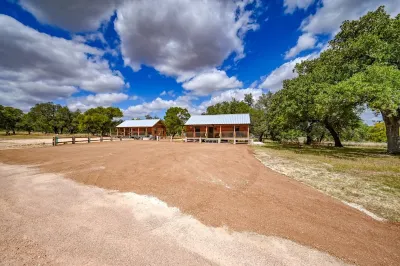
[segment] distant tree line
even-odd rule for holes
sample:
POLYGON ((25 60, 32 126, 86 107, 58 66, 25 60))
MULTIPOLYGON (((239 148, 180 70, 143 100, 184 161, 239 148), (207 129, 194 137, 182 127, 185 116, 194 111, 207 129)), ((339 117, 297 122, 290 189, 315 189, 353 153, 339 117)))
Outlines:
POLYGON ((80 110, 72 111, 66 106, 49 102, 47 103, 39 103, 32 107, 28 113, 24 113, 19 109, 12 107, 5 107, 0 105, 0 128, 5 130, 7 134, 15 134, 16 130, 27 131, 29 134, 34 131, 43 133, 66 134, 85 133, 107 135, 114 127, 122 121, 117 119, 124 116, 119 108, 111 107, 98 107, 90 109, 82 113, 80 110))

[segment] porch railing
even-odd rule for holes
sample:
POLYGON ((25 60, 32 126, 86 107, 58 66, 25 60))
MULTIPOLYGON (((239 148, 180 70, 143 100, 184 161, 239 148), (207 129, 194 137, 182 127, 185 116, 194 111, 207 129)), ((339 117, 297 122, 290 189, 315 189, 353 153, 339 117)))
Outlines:
MULTIPOLYGON (((219 132, 214 132, 214 134, 208 134, 208 136, 207 137, 206 132, 186 132, 186 137, 191 138, 193 137, 198 138, 201 136, 203 138, 209 137, 210 138, 234 138, 234 132, 232 131, 221 131, 221 137, 219 132)), ((236 131, 236 138, 248 138, 248 132, 246 131, 236 131)))

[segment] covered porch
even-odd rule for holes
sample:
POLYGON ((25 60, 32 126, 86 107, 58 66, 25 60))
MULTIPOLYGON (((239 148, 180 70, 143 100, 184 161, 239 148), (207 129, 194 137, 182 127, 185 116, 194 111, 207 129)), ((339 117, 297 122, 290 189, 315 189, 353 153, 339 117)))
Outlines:
POLYGON ((185 142, 215 142, 219 143, 226 142, 233 142, 234 145, 239 142, 250 143, 250 138, 249 125, 195 125, 191 125, 186 127, 185 142))

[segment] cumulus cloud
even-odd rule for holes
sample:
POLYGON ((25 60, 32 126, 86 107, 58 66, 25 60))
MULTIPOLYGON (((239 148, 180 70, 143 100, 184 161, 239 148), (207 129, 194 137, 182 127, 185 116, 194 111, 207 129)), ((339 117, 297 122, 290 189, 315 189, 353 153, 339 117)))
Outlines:
POLYGON ((301 35, 298 40, 296 45, 289 50, 285 55, 285 59, 289 59, 294 57, 298 55, 301 51, 307 50, 313 48, 314 48, 315 45, 317 40, 316 37, 308 33, 301 35))
POLYGON ((291 14, 292 13, 297 9, 306 9, 315 1, 313 0, 284 0, 285 13, 291 14))
POLYGON ((76 32, 87 31, 97 30, 101 23, 109 19, 118 5, 123 0, 101 0, 93 1, 71 0, 66 1, 46 0, 20 0, 20 5, 25 9, 30 12, 40 21, 47 24, 53 24, 65 29, 76 32))
POLYGON ((3 39, 0 43, 0 91, 1 95, 0 104, 11 105, 26 108, 38 102, 65 98, 70 96, 79 89, 95 92, 107 92, 118 91, 124 84, 123 76, 118 72, 110 70, 108 62, 100 58, 104 52, 84 44, 60 38, 50 36, 32 29, 24 25, 12 18, 4 15, 0 15, 0 35, 3 39))
MULTIPOLYGON (((302 36, 316 36, 322 34, 333 34, 338 31, 343 21, 348 20, 354 20, 364 15, 369 11, 375 11, 380 5, 385 5, 387 11, 392 15, 397 15, 400 11, 399 0, 383 0, 379 1, 375 0, 322 0, 320 5, 316 12, 302 21, 300 28, 303 33, 300 37, 298 43, 300 42, 300 38, 305 38, 302 36)), ((310 45, 298 46, 293 52, 293 56, 303 51, 314 47, 310 39, 308 43, 310 45)))
POLYGON ((124 116, 125 117, 129 118, 145 116, 147 114, 152 114, 164 111, 170 107, 175 106, 185 108, 192 110, 191 101, 197 98, 187 95, 177 97, 175 100, 165 100, 159 97, 149 102, 144 102, 144 103, 128 107, 127 109, 123 110, 124 116))
POLYGON ((244 89, 235 89, 227 90, 222 92, 214 93, 209 100, 203 102, 197 107, 195 109, 201 112, 205 112, 208 106, 213 105, 226 101, 231 101, 233 98, 239 101, 245 100, 244 99, 245 95, 248 94, 252 94, 253 98, 255 101, 261 96, 264 91, 261 89, 251 88, 248 88, 244 89))
POLYGON ((294 66, 295 68, 296 64, 302 62, 302 61, 311 59, 315 58, 319 56, 319 53, 314 53, 303 57, 299 57, 283 64, 274 70, 267 76, 263 79, 262 83, 259 86, 259 88, 264 89, 268 89, 272 92, 276 92, 282 88, 283 81, 287 79, 292 79, 298 76, 297 75, 297 74, 294 70, 294 66))
POLYGON ((242 87, 243 84, 235 77, 228 77, 225 71, 221 70, 213 69, 215 70, 208 71, 200 74, 182 84, 182 86, 184 89, 189 91, 196 95, 207 95, 213 92, 228 89, 233 89, 242 87))
MULTIPOLYGON (((158 1, 156 9, 153 1, 127 1, 118 9, 115 27, 121 39, 121 49, 125 64, 131 66, 136 72, 140 69, 142 64, 153 67, 163 74, 177 78, 179 82, 183 82, 200 72, 218 66, 230 55, 234 53, 237 59, 244 57, 244 48, 243 39, 248 30, 256 30, 258 26, 255 21, 253 12, 248 6, 254 1, 222 1, 214 0, 206 1, 172 0, 158 1)), ((257 3, 252 6, 258 6, 257 3)))
POLYGON ((76 110, 78 109, 82 111, 85 111, 91 108, 96 108, 94 107, 102 106, 106 107, 111 106, 111 105, 128 99, 130 97, 129 96, 123 93, 101 93, 93 95, 88 95, 84 97, 80 97, 72 98, 67 100, 67 106, 72 110, 76 110))

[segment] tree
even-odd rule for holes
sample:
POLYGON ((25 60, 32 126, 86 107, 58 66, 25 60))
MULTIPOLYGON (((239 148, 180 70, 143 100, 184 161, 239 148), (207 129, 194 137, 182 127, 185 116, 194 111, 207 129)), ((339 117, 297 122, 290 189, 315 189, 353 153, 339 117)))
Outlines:
POLYGON ((217 114, 238 114, 249 113, 251 108, 248 104, 243 101, 239 101, 234 98, 233 97, 231 101, 226 101, 207 107, 206 114, 210 115, 217 114))
POLYGON ((399 50, 400 36, 400 14, 393 19, 385 12, 384 7, 379 7, 376 11, 370 12, 358 20, 352 21, 345 21, 342 25, 340 31, 330 43, 332 51, 340 59, 337 63, 337 68, 343 77, 339 85, 343 91, 350 91, 361 99, 372 109, 381 113, 385 124, 387 137, 388 149, 388 153, 400 153, 399 126, 400 115, 399 106, 399 90, 400 48, 399 50))
POLYGON ((15 136, 15 131, 17 127, 17 124, 21 121, 23 114, 23 112, 19 109, 11 107, 6 106, 6 107, 1 106, 0 110, 1 114, 0 116, 1 120, 0 124, 6 131, 6 133, 8 136, 11 130, 15 136))
POLYGON ((386 132, 385 125, 383 122, 380 122, 376 123, 372 126, 368 128, 368 140, 374 142, 387 142, 386 132))
POLYGON ((400 119, 400 70, 393 66, 389 66, 377 64, 367 67, 366 71, 355 74, 352 78, 341 83, 340 86, 344 88, 343 90, 352 90, 354 94, 358 94, 367 104, 370 109, 381 113, 386 129, 387 142, 388 146, 387 148, 389 153, 400 153, 400 139, 399 135, 400 119))
POLYGON ((166 128, 167 129, 167 133, 173 137, 177 134, 179 135, 183 132, 184 125, 186 122, 190 117, 190 115, 187 109, 185 109, 178 107, 170 107, 166 112, 164 119, 166 128))
POLYGON ((253 107, 254 103, 253 95, 251 93, 249 94, 245 94, 244 101, 249 107, 253 107))
POLYGON ((34 131, 34 120, 31 114, 29 113, 25 114, 24 113, 21 119, 17 124, 16 126, 20 129, 28 132, 28 134, 31 134, 32 131, 34 131))
POLYGON ((79 126, 81 130, 85 131, 94 135, 98 133, 104 135, 110 131, 115 125, 115 119, 123 116, 122 112, 119 108, 113 107, 106 107, 108 108, 101 107, 97 107, 88 110, 82 115, 78 118, 79 122, 79 126))
POLYGON ((250 111, 251 121, 251 132, 257 137, 260 142, 264 141, 263 140, 264 135, 267 134, 269 129, 270 129, 268 119, 268 115, 267 115, 270 110, 270 107, 273 94, 270 92, 266 93, 268 94, 262 94, 256 102, 253 109, 252 107, 250 111))
POLYGON ((57 113, 62 107, 61 105, 52 103, 51 101, 47 103, 40 103, 31 108, 30 113, 34 121, 34 126, 35 130, 40 131, 47 133, 52 132, 56 134, 59 132, 59 127, 62 126, 60 119, 63 119, 57 113))
POLYGON ((148 115, 145 115, 145 119, 159 119, 159 117, 157 116, 151 116, 150 114, 146 114, 148 115))

